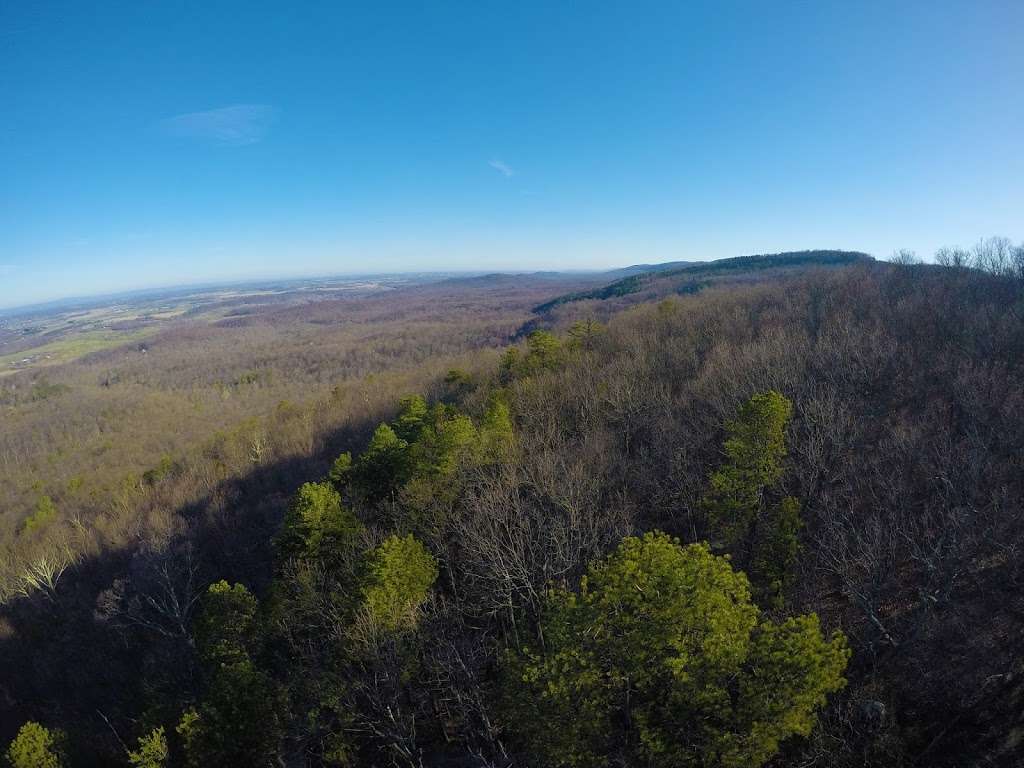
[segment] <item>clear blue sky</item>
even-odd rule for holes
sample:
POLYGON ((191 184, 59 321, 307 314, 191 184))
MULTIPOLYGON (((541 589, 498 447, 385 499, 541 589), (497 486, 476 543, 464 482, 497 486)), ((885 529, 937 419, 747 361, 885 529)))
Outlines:
POLYGON ((64 296, 212 279, 417 269, 513 269, 598 267, 815 247, 857 248, 885 256, 903 246, 927 254, 940 244, 970 244, 984 235, 1024 236, 1024 1, 619 3, 519 2, 348 3, 174 2, 11 2, 0 3, 0 306, 64 296))

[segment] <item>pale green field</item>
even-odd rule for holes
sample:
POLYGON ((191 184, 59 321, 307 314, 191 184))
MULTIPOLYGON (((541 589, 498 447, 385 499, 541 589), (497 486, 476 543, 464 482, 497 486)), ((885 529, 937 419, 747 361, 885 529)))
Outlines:
POLYGON ((0 376, 8 375, 21 370, 34 369, 70 362, 91 353, 139 341, 153 335, 159 328, 153 327, 130 332, 126 331, 105 330, 74 333, 68 337, 14 353, 0 356, 0 376))
POLYGON ((71 362, 95 352, 137 342, 151 336, 191 312, 195 321, 213 323, 233 314, 239 308, 224 303, 241 298, 258 298, 294 293, 298 296, 325 292, 377 291, 389 287, 381 280, 340 280, 326 285, 299 286, 245 289, 224 288, 197 292, 189 296, 148 298, 119 301, 110 305, 59 312, 46 316, 34 316, 10 327, 16 331, 20 329, 26 335, 13 341, 18 350, 4 353, 0 345, 0 378, 20 371, 35 370, 71 362), (111 326, 126 323, 147 324, 132 330, 115 330, 111 326))

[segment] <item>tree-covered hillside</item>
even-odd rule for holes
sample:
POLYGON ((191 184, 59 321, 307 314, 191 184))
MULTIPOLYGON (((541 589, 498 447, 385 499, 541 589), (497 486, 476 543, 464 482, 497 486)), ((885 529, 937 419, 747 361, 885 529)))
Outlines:
MULTIPOLYGON (((346 396, 344 429, 264 461, 209 452, 190 459, 196 477, 206 465, 207 491, 159 509, 161 525, 138 524, 116 547, 96 546, 43 586, 6 601, 0 609, 0 709, 7 760, 14 766, 609 766, 941 766, 1018 764, 1024 615, 1019 554, 1024 541, 1024 247, 996 264, 992 242, 940 266, 850 258, 827 268, 747 262, 698 291, 663 293, 590 319, 539 327, 495 356, 428 375, 385 407, 346 396)), ((74 527, 42 505, 27 536, 74 527)), ((690 280, 689 268, 656 280, 690 280)), ((176 482, 171 467, 151 485, 176 482)))
POLYGON ((678 262, 661 265, 642 265, 617 271, 626 275, 602 287, 560 295, 537 306, 533 309, 542 316, 565 304, 590 300, 606 300, 640 294, 637 298, 648 300, 668 295, 693 293, 712 283, 743 274, 747 279, 763 270, 784 270, 848 266, 857 262, 871 260, 870 255, 860 252, 833 250, 813 250, 737 257, 697 263, 678 262))

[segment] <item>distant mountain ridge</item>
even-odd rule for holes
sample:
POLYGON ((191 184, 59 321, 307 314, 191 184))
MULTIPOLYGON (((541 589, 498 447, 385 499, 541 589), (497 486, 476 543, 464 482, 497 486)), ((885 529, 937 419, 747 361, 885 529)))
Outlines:
POLYGON ((626 277, 639 274, 662 272, 690 267, 709 262, 683 261, 668 262, 653 264, 640 264, 609 270, 605 274, 610 276, 615 275, 626 277))
MULTIPOLYGON (((823 249, 742 256, 703 262, 669 262, 652 265, 639 265, 608 271, 608 275, 624 275, 619 279, 599 288, 565 294, 535 307, 534 313, 544 314, 563 304, 585 300, 605 300, 635 293, 653 281, 685 275, 690 276, 706 275, 710 278, 728 273, 783 268, 824 266, 831 267, 875 260, 869 254, 859 251, 827 250, 823 249)), ((703 288, 706 283, 692 282, 678 287, 677 293, 693 293, 703 288)))

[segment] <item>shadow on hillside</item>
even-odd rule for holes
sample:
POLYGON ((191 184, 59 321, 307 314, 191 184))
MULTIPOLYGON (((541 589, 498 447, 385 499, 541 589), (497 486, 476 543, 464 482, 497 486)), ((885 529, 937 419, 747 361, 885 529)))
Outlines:
MULTIPOLYGON (((0 745, 7 745, 25 720, 36 720, 47 726, 68 729, 73 744, 91 753, 75 755, 74 766, 108 766, 110 755, 124 752, 120 740, 131 743, 144 726, 180 711, 180 700, 196 687, 191 650, 185 636, 142 627, 109 610, 109 597, 118 588, 153 580, 163 560, 144 554, 138 547, 123 547, 85 558, 63 574, 53 595, 38 593, 0 606, 0 745)), ((376 424, 365 417, 328 435, 323 452, 306 457, 294 456, 256 467, 244 475, 223 480, 212 492, 174 510, 188 524, 187 534, 171 542, 166 550, 179 558, 188 550, 197 568, 194 581, 197 592, 218 579, 244 583, 257 594, 264 594, 272 576, 273 539, 291 495, 300 484, 323 477, 337 453, 363 446, 376 424)))

